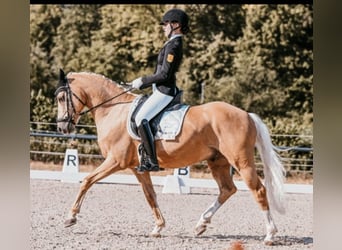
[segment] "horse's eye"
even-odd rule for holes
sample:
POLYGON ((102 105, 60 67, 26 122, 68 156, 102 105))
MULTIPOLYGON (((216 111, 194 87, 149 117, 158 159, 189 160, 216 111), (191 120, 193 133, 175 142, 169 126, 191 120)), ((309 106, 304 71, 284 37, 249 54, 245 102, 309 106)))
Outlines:
POLYGON ((61 102, 65 102, 65 97, 63 96, 65 95, 61 96, 57 98, 58 102, 63 103, 61 102))

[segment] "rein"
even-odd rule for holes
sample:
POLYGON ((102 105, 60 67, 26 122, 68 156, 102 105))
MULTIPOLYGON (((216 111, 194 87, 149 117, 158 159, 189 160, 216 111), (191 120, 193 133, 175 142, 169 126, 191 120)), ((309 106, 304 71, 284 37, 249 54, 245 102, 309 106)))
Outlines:
MULTIPOLYGON (((67 81, 65 86, 60 87, 56 90, 55 95, 57 96, 58 93, 62 91, 66 91, 67 95, 67 110, 70 110, 69 109, 69 104, 70 104, 74 114, 70 115, 68 111, 67 112, 68 116, 64 118, 60 119, 57 119, 57 123, 60 122, 66 122, 75 124, 74 117, 76 113, 76 112, 72 99, 72 95, 80 102, 85 106, 85 103, 74 93, 72 91, 69 85, 70 85, 68 81, 67 81)), ((77 114, 80 116, 84 115, 97 108, 126 93, 134 89, 135 88, 131 87, 117 95, 110 98, 86 110, 79 113, 77 114)))
MULTIPOLYGON (((130 88, 124 91, 119 94, 104 101, 103 102, 96 105, 92 107, 87 110, 83 111, 79 113, 80 116, 85 114, 97 108, 114 99, 132 90, 133 89, 135 88, 131 87, 130 88)), ((75 95, 77 99, 81 101, 82 105, 84 103, 73 93, 74 97, 75 95)))

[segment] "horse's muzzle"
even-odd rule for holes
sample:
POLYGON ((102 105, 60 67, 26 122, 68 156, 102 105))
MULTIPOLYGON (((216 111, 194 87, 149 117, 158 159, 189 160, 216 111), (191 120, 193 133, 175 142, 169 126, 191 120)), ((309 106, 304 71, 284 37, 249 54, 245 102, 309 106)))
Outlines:
POLYGON ((60 122, 57 127, 57 131, 64 134, 68 134, 74 132, 75 128, 74 124, 73 124, 70 122, 60 122))

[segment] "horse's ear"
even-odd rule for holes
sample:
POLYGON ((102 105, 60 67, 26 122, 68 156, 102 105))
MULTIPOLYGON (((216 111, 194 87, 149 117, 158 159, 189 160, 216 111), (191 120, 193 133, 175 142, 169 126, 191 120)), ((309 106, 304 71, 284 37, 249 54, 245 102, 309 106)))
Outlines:
POLYGON ((59 74, 59 79, 58 86, 56 87, 61 87, 66 85, 67 80, 64 72, 62 69, 60 69, 59 74))

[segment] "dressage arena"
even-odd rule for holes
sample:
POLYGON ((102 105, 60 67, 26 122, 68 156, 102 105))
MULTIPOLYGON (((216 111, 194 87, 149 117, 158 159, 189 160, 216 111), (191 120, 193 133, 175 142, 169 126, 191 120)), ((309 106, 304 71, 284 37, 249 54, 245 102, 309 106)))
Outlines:
POLYGON ((31 201, 31 215, 30 249, 66 249, 105 250, 132 249, 136 250, 145 249, 171 250, 180 249, 198 249, 229 250, 235 242, 242 242, 244 249, 313 249, 313 194, 301 194, 287 193, 287 211, 285 215, 280 215, 274 212, 273 216, 279 231, 276 237, 276 242, 274 246, 266 246, 262 244, 265 233, 264 222, 261 212, 249 191, 239 191, 228 200, 217 212, 203 235, 195 237, 193 233, 194 228, 200 216, 204 211, 217 197, 218 189, 192 188, 190 194, 168 194, 162 193, 162 186, 155 186, 159 205, 166 221, 166 226, 161 232, 161 238, 152 238, 148 236, 154 226, 154 219, 140 186, 136 185, 112 184, 95 184, 89 191, 86 196, 76 225, 65 229, 63 224, 70 208, 79 189, 80 184, 74 183, 67 183, 54 180, 43 180, 31 179, 30 189, 31 201))

